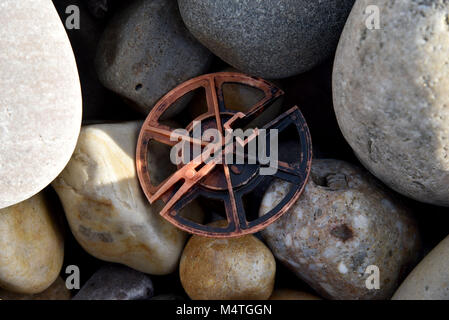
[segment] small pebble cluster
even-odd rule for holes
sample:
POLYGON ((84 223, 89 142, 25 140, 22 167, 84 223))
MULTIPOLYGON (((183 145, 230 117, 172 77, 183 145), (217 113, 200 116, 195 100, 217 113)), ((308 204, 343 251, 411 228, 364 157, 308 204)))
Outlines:
MULTIPOLYGON (((0 300, 162 300, 215 299, 288 300, 449 299, 449 122, 449 3, 445 1, 375 1, 380 14, 380 28, 368 28, 370 0, 279 0, 265 1, 243 0, 57 0, 51 1, 0 0, 0 141, 0 300), (314 156, 309 180, 301 196, 280 219, 261 232, 237 238, 217 239, 189 235, 160 217, 162 202, 148 203, 136 175, 136 144, 143 121, 161 97, 183 82, 202 74, 225 71, 239 72, 267 79, 286 92, 261 118, 265 123, 297 104, 310 126, 314 156), (80 29, 66 28, 67 6, 79 7, 80 29), (79 270, 79 288, 73 274, 66 270, 79 270), (24 7, 34 13, 23 17, 24 7)), ((215 204, 199 197, 180 213, 189 220, 217 227, 227 225, 215 204)), ((152 180, 161 181, 177 168, 169 161, 170 149, 160 145, 150 146, 148 170, 152 180)), ((275 179, 262 194, 254 215, 262 216, 277 205, 290 189, 290 183, 275 179)), ((224 96, 234 111, 246 111, 260 99, 259 91, 230 84, 224 96)), ((191 95, 173 105, 171 125, 179 124, 178 114, 196 113, 205 107, 200 95, 191 95)), ((299 154, 287 144, 279 153, 296 160, 299 154)))

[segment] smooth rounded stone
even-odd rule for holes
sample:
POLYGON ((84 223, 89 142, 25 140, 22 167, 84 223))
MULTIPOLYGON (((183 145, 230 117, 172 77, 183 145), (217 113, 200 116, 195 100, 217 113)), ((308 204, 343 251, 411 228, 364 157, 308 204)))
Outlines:
POLYGON ((42 192, 20 203, 0 210, 0 287, 9 291, 26 294, 33 294, 42 292, 50 286, 58 276, 62 266, 64 255, 64 240, 55 216, 47 199, 42 192))
MULTIPOLYGON (((159 214, 163 205, 160 201, 150 205, 142 191, 137 178, 135 163, 135 153, 138 135, 142 122, 136 121, 114 124, 102 124, 83 127, 73 156, 66 168, 52 184, 62 202, 71 230, 77 240, 86 251, 97 258, 108 261, 122 263, 142 272, 159 275, 171 273, 175 270, 187 235, 163 219, 159 214)), ((150 148, 149 171, 158 181, 162 181, 162 175, 170 171, 171 165, 168 160, 170 149, 150 148)), ((182 214, 198 222, 202 217, 202 211, 194 201, 182 214)))
POLYGON ((449 300, 449 292, 448 288, 449 278, 449 237, 447 237, 437 246, 417 265, 400 286, 393 296, 392 300, 449 300))
MULTIPOLYGON (((219 239, 207 238, 194 235, 189 240, 182 254, 180 264, 180 279, 185 290, 191 299, 198 300, 263 300, 269 298, 273 290, 276 267, 274 258, 270 251, 262 242, 252 235, 228 239, 219 239)), ((223 221, 217 221, 208 225, 223 227, 228 223, 223 221)))
POLYGON ((121 265, 105 265, 92 276, 75 296, 72 300, 145 300, 152 297, 154 291, 152 282, 148 275, 121 265))
POLYGON ((182 21, 175 1, 157 0, 136 0, 115 16, 107 27, 99 43, 96 60, 97 71, 101 82, 108 88, 129 100, 143 113, 147 114, 161 97, 176 86, 183 82, 206 72, 210 64, 212 56, 209 51, 194 39, 187 30, 182 21))
POLYGON ((288 289, 278 289, 274 291, 269 300, 321 300, 320 298, 309 293, 288 289))
POLYGON ((29 198, 43 189, 60 173, 69 160, 74 149, 80 128, 82 108, 80 85, 74 56, 64 28, 55 9, 50 1, 22 0, 24 1, 1 0, 0 21, 2 26, 0 30, 0 142, 0 209, 9 206, 29 198))
POLYGON ((227 1, 215 0, 210 1, 194 0, 178 0, 179 8, 183 19, 190 32, 216 55, 229 64, 238 69, 250 74, 270 79, 283 78, 304 72, 312 68, 332 55, 337 45, 339 36, 352 6, 355 0, 328 0, 320 1, 294 0, 261 1, 245 0, 231 0, 227 1))
MULTIPOLYGON (((320 296, 333 299, 381 299, 390 298, 402 278, 418 257, 421 249, 421 241, 415 221, 407 209, 396 199, 386 193, 375 179, 357 167, 339 160, 322 159, 313 161, 311 176, 303 194, 284 216, 266 229, 262 233, 274 255, 300 278, 309 284, 320 296), (369 290, 365 284, 368 278, 367 269, 371 264, 380 268, 380 290, 369 290)), ((267 212, 285 196, 290 187, 287 182, 275 180, 264 195, 260 211, 261 215, 267 212)))
POLYGON ((6 290, 0 289, 0 300, 71 300, 71 295, 70 290, 68 290, 64 281, 61 277, 58 277, 54 283, 48 288, 42 292, 37 294, 21 294, 10 292, 6 290))
POLYGON ((341 38, 334 65, 333 86, 335 110, 340 127, 346 139, 365 166, 375 175, 390 187, 407 196, 423 202, 449 207, 449 108, 449 94, 447 89, 449 85, 449 36, 446 17, 449 9, 449 3, 438 1, 392 1, 383 0, 375 2, 381 13, 381 29, 369 31, 362 22, 368 18, 362 13, 372 1, 366 0, 359 0, 354 7, 341 38))

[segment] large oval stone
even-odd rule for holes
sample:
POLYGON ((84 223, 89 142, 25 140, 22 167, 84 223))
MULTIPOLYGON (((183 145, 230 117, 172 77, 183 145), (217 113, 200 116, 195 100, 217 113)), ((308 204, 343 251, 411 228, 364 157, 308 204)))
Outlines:
POLYGON ((240 0, 212 0, 208 1, 198 0, 178 0, 179 8, 184 22, 195 37, 215 54, 234 67, 247 73, 270 79, 283 78, 307 71, 333 54, 337 45, 338 39, 354 0, 323 0, 319 1, 297 0, 268 1, 240 0))
MULTIPOLYGON (((138 134, 143 122, 138 121, 115 124, 92 125, 83 127, 73 156, 66 168, 52 184, 61 199, 70 227, 76 239, 87 252, 100 259, 124 264, 142 272, 159 275, 173 272, 177 265, 187 234, 176 228, 162 218, 159 213, 164 204, 157 202, 151 206, 142 191, 136 173, 135 156, 138 134)), ((151 148, 149 170, 160 181, 164 172, 169 170, 171 164, 169 160, 169 148, 165 158, 163 148, 151 148)), ((195 202, 185 210, 185 216, 194 220, 202 218, 202 211, 195 202)))
POLYGON ((29 198, 44 188, 60 173, 69 160, 74 149, 80 128, 82 107, 79 79, 73 53, 63 25, 51 1, 43 1, 25 0, 21 1, 5 0, 1 2, 0 19, 0 94, 0 209, 9 206, 29 198))
MULTIPOLYGON (((250 234, 239 238, 221 239, 206 238, 194 235, 189 240, 183 252, 180 263, 180 277, 182 285, 191 299, 200 300, 251 300, 268 299, 273 290, 276 267, 274 257, 268 248, 258 239, 250 234)), ((227 223, 223 221, 217 221, 209 224, 213 226, 225 227, 227 223)))
POLYGON ((380 30, 369 30, 364 23, 369 17, 363 12, 373 2, 369 0, 358 0, 349 18, 342 35, 335 59, 333 79, 333 89, 335 112, 343 134, 359 158, 368 169, 389 186, 402 194, 420 201, 449 207, 449 54, 449 37, 447 16, 449 9, 449 3, 442 1, 394 1, 382 0, 375 2, 380 10, 380 30))
MULTIPOLYGON (((262 232, 275 257, 293 271, 297 276, 305 281, 323 297, 334 299, 383 299, 390 298, 405 273, 413 264, 419 256, 421 243, 416 223, 409 211, 397 200, 382 189, 374 178, 357 167, 342 161, 326 159, 327 160, 313 160, 311 178, 299 200, 278 220, 262 232), (367 271, 369 266, 376 266, 380 269, 379 290, 370 290, 366 283, 372 271, 367 271)), ((291 186, 285 181, 275 181, 269 188, 264 196, 260 210, 260 215, 268 212, 285 196, 291 186)))

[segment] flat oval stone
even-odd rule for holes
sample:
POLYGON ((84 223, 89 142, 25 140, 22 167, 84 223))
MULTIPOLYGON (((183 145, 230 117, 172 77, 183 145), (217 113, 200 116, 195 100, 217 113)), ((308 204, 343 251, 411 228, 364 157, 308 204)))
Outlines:
POLYGON ((64 255, 64 241, 55 216, 47 199, 42 192, 20 203, 0 210, 0 287, 9 291, 26 294, 34 294, 42 292, 50 286, 58 276, 62 266, 64 255))
MULTIPOLYGON (((158 100, 169 91, 181 83, 204 73, 208 70, 212 55, 209 51, 193 38, 183 23, 177 7, 176 1, 156 0, 138 0, 132 2, 113 17, 103 33, 97 49, 96 66, 99 78, 104 86, 124 97, 142 113, 148 114, 158 100)), ((186 105, 181 104, 180 109, 186 105)))
POLYGON ((5 0, 1 2, 0 19, 0 93, 0 209, 9 206, 29 198, 47 186, 62 170, 68 162, 75 147, 80 128, 82 108, 81 93, 77 69, 72 50, 63 25, 51 1, 16 0, 5 0))

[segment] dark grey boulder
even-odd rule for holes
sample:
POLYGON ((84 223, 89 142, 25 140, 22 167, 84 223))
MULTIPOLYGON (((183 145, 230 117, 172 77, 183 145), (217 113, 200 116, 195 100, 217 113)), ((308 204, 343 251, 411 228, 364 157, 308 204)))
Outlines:
POLYGON ((188 28, 195 37, 215 54, 234 67, 247 73, 271 79, 288 77, 309 70, 333 54, 336 48, 342 29, 355 0, 323 0, 319 1, 301 0, 275 0, 265 1, 243 0, 178 0, 179 8, 183 19, 188 28))
POLYGON ((194 39, 183 23, 175 0, 137 0, 113 17, 102 36, 97 50, 96 63, 97 72, 101 82, 108 88, 124 97, 136 106, 138 110, 146 114, 163 95, 179 84, 189 79, 204 73, 208 70, 212 55, 209 51, 194 39))

